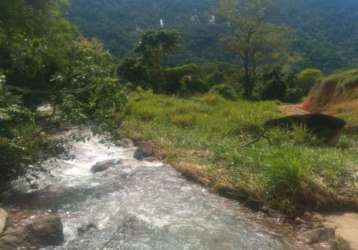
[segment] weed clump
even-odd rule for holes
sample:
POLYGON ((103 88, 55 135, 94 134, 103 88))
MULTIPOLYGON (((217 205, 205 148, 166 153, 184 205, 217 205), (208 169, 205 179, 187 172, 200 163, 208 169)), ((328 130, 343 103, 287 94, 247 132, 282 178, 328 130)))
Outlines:
POLYGON ((196 123, 196 118, 195 114, 181 114, 173 116, 171 120, 173 124, 177 126, 186 128, 187 127, 193 127, 196 123))

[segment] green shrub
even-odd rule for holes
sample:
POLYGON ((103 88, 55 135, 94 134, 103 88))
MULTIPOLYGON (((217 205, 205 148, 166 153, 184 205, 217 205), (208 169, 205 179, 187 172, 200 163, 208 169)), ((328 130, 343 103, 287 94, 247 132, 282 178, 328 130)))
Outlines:
POLYGON ((299 201, 302 190, 302 182, 307 174, 308 168, 308 163, 300 153, 295 150, 281 148, 276 152, 272 153, 266 161, 266 189, 268 193, 268 199, 273 205, 275 207, 289 214, 294 213, 299 201))
POLYGON ((298 88, 302 91, 303 95, 306 95, 314 85, 317 81, 323 77, 323 74, 319 69, 309 68, 307 69, 306 69, 297 74, 297 85, 296 87, 298 88))
POLYGON ((259 98, 261 100, 278 100, 285 101, 287 96, 287 91, 288 89, 284 73, 282 72, 282 68, 280 67, 273 67, 275 68, 265 70, 265 73, 260 76, 259 83, 255 90, 256 94, 259 98))
POLYGON ((198 93, 202 93, 208 90, 207 86, 201 78, 199 69, 198 65, 194 64, 188 64, 179 66, 165 69, 164 74, 165 82, 163 88, 165 92, 170 94, 181 93, 186 93, 191 94, 198 93))
POLYGON ((125 58, 121 63, 118 68, 117 73, 120 79, 131 83, 135 86, 140 86, 145 88, 149 88, 151 87, 149 79, 145 65, 142 62, 140 58, 125 58))
POLYGON ((226 84, 221 84, 213 86, 210 90, 210 93, 217 94, 218 94, 226 99, 231 100, 236 100, 238 97, 236 90, 231 86, 226 84))
POLYGON ((62 95, 57 96, 57 101, 64 112, 61 113, 64 118, 69 118, 74 122, 83 122, 88 119, 106 127, 116 127, 118 124, 118 115, 122 110, 126 102, 126 97, 124 94, 124 90, 115 77, 116 64, 114 63, 114 59, 107 50, 103 48, 102 44, 96 40, 89 40, 84 38, 80 38, 72 43, 73 53, 71 57, 71 62, 66 69, 59 73, 53 75, 52 83, 62 88, 66 87, 68 89, 62 92, 62 95))

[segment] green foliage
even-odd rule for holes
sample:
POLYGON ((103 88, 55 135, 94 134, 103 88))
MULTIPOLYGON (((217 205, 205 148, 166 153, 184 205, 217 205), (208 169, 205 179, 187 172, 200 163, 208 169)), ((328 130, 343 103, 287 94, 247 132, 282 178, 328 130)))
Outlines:
POLYGON ((180 40, 180 34, 173 30, 159 30, 155 31, 148 31, 143 34, 139 42, 134 51, 140 55, 142 64, 145 65, 147 73, 154 89, 159 92, 162 88, 161 83, 163 82, 163 78, 161 66, 163 59, 172 54, 177 50, 180 40))
POLYGON ((67 1, 61 0, 41 1, 5 0, 0 2, 0 148, 0 182, 4 183, 26 172, 28 165, 39 159, 40 153, 49 148, 48 141, 37 122, 37 118, 31 110, 43 103, 51 103, 54 110, 60 110, 63 117, 74 122, 85 122, 90 121, 108 128, 118 127, 120 112, 126 100, 116 78, 116 66, 114 60, 98 41, 81 38, 62 13, 67 6, 67 1))
MULTIPOLYGON (((215 12, 218 0, 203 0, 199 1, 185 0, 154 0, 149 3, 145 0, 139 0, 125 1, 117 0, 98 2, 98 0, 71 0, 70 17, 85 34, 91 37, 98 37, 102 39, 107 47, 117 56, 127 55, 144 30, 159 28, 159 20, 163 18, 165 27, 176 29, 181 32, 184 38, 184 47, 172 61, 179 63, 232 62, 237 61, 236 54, 224 51, 218 40, 229 33, 229 27, 215 12)), ((356 26, 358 4, 356 0, 274 0, 267 10, 268 15, 267 20, 273 23, 290 27, 292 31, 293 41, 290 46, 290 50, 300 54, 302 58, 300 62, 304 68, 312 67, 321 69, 325 72, 329 72, 339 68, 345 68, 357 64, 358 53, 357 46, 357 24, 356 26)), ((245 9, 244 5, 241 10, 245 9)))
POLYGON ((157 60, 159 60, 163 57, 174 53, 178 48, 179 43, 181 39, 180 35, 177 31, 173 30, 165 30, 164 29, 154 31, 154 30, 144 32, 138 44, 135 49, 135 52, 143 56, 145 63, 151 65, 155 64, 157 60))
POLYGON ((297 87, 301 89, 304 95, 307 95, 316 82, 323 77, 323 73, 318 69, 309 68, 302 71, 297 75, 297 87))
POLYGON ((257 90, 256 90, 259 96, 259 99, 264 100, 279 100, 283 101, 286 100, 287 90, 287 84, 285 81, 285 77, 280 67, 275 67, 272 69, 268 69, 260 78, 260 84, 257 90))
POLYGON ((124 93, 115 77, 116 73, 116 66, 112 57, 108 51, 104 49, 98 41, 94 40, 88 40, 84 38, 80 38, 73 43, 72 53, 70 57, 70 63, 64 72, 56 75, 52 78, 52 82, 59 88, 65 88, 61 97, 63 100, 57 100, 63 108, 63 115, 68 118, 75 118, 76 121, 83 121, 87 119, 113 127, 117 125, 120 112, 126 101, 124 93))
MULTIPOLYGON (((68 61, 67 54, 72 40, 76 35, 75 29, 63 16, 61 11, 64 6, 64 1, 59 0, 47 1, 42 4, 34 4, 34 2, 19 0, 5 0, 0 2, 0 21, 2 42, 0 42, 0 66, 4 71, 7 77, 9 85, 28 89, 46 91, 51 89, 49 82, 51 75, 60 70, 65 66, 68 61)), ((36 104, 46 97, 46 94, 34 96, 28 93, 26 100, 36 104)))
POLYGON ((3 185, 9 180, 25 172, 24 164, 29 164, 38 158, 37 152, 44 147, 44 142, 39 129, 36 125, 34 119, 34 114, 23 106, 19 97, 12 94, 7 90, 6 84, 6 77, 0 72, 0 181, 3 185))
POLYGON ((121 63, 118 68, 118 75, 121 79, 125 81, 133 84, 136 86, 140 86, 146 88, 150 88, 151 86, 149 77, 146 70, 146 67, 142 62, 140 58, 125 58, 121 63))
POLYGON ((194 114, 190 114, 190 113, 188 114, 179 114, 175 115, 171 118, 171 122, 175 125, 181 127, 192 127, 195 125, 196 121, 196 115, 194 114))
POLYGON ((308 163, 301 154, 303 153, 289 148, 288 150, 282 149, 280 151, 274 152, 270 155, 266 161, 267 166, 266 168, 265 175, 267 179, 266 184, 268 195, 267 199, 271 202, 274 207, 289 214, 295 213, 294 209, 298 208, 302 204, 299 204, 302 191, 302 183, 308 174, 308 163))
POLYGON ((238 95, 236 91, 232 86, 225 84, 214 85, 210 90, 210 93, 218 94, 223 97, 229 100, 236 100, 238 97, 238 95))
MULTIPOLYGON (((167 73, 169 77, 176 73, 174 68, 171 73, 168 69, 167 72, 163 72, 162 65, 162 61, 175 52, 178 48, 181 38, 179 33, 173 30, 166 30, 163 29, 154 31, 153 30, 143 33, 139 42, 134 51, 138 54, 139 58, 128 58, 123 61, 119 67, 117 74, 125 80, 135 84, 135 85, 147 88, 151 88, 158 92, 162 92, 171 91, 171 87, 166 84, 166 77, 165 73, 167 73)), ((174 79, 178 80, 170 84, 177 84, 179 79, 174 79)))
POLYGON ((290 54, 288 51, 289 46, 288 31, 286 27, 269 22, 267 11, 270 5, 271 1, 253 0, 223 0, 219 2, 218 12, 230 23, 231 32, 222 39, 224 46, 230 51, 238 54, 244 73, 243 82, 243 90, 245 98, 251 98, 256 85, 257 71, 268 65, 277 64, 282 64, 288 62, 290 58, 290 54))
POLYGON ((164 88, 166 93, 172 94, 179 93, 186 93, 190 94, 207 92, 208 86, 204 82, 201 76, 199 66, 195 64, 187 64, 179 66, 170 68, 166 68, 164 72, 165 84, 164 88))

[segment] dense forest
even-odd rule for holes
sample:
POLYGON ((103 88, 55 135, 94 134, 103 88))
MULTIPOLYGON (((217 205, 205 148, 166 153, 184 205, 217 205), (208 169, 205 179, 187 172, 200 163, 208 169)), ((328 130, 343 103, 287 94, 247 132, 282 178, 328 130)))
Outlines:
MULTIPOLYGON (((235 55, 226 52, 220 47, 219 39, 228 31, 226 22, 221 19, 217 11, 217 0, 203 0, 199 1, 159 0, 152 1, 146 0, 106 0, 101 1, 95 0, 73 0, 70 10, 70 17, 86 35, 101 38, 105 44, 115 55, 120 56, 126 55, 131 52, 141 33, 149 28, 160 28, 160 22, 162 18, 164 27, 177 29, 183 34, 185 43, 176 57, 177 62, 232 62, 236 59, 235 55)), ((353 0, 302 0, 298 1, 290 0, 276 0, 269 6, 268 17, 271 21, 281 25, 286 25, 291 29, 293 42, 291 46, 292 51, 297 52, 301 57, 301 65, 305 67, 315 67, 327 72, 357 64, 358 25, 356 21, 358 17, 358 2, 353 0)))
MULTIPOLYGON (((0 0, 0 191, 11 189, 12 181, 28 174, 47 172, 40 166, 47 158, 65 154, 63 143, 54 135, 68 129, 83 127, 110 138, 114 146, 132 145, 137 150, 129 161, 137 166, 143 161, 150 164, 157 159, 172 166, 186 177, 218 194, 241 202, 256 211, 261 211, 268 216, 279 213, 294 228, 305 218, 306 212, 358 211, 357 175, 358 154, 358 1, 352 0, 114 0, 0 0)), ((97 228, 89 224, 87 228, 76 231, 78 235, 97 228)), ((82 192, 97 194, 96 184, 82 192)), ((63 191, 63 195, 76 193, 71 189, 63 191)), ((93 177, 96 173, 89 170, 84 175, 93 177)), ((121 160, 115 159, 112 163, 118 165, 121 160)), ((0 231, 0 248, 3 241, 0 231)), ((97 141, 97 149, 103 146, 97 141)))

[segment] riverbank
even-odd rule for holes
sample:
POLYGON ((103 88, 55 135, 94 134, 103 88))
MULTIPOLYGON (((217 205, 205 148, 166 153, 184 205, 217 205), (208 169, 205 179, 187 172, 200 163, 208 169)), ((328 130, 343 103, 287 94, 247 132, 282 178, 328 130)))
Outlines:
MULTIPOLYGON (((113 144, 109 138, 101 134, 94 134, 88 130, 63 131, 61 136, 68 154, 60 155, 41 163, 46 170, 33 180, 36 186, 20 180, 13 184, 13 188, 7 195, 3 203, 9 212, 9 221, 5 233, 0 235, 0 245, 19 247, 37 242, 38 238, 45 240, 52 234, 46 230, 49 221, 58 228, 63 227, 63 233, 55 230, 56 234, 64 238, 64 242, 57 246, 46 248, 59 250, 80 249, 86 250, 123 248, 128 249, 203 249, 265 249, 269 250, 284 249, 298 249, 294 239, 276 223, 262 223, 266 219, 259 220, 258 215, 246 209, 236 202, 210 193, 198 185, 189 182, 171 167, 153 159, 138 160, 133 157, 138 154, 136 148, 122 140, 121 146, 113 144), (32 219, 39 215, 44 215, 45 223, 34 224, 32 219), (31 237, 23 239, 17 232, 29 232, 31 237), (32 234, 36 228, 36 235, 32 234), (60 217, 61 224, 57 223, 60 217)), ((32 245, 36 250, 38 245, 32 245)))
POLYGON ((142 92, 131 96, 125 120, 121 129, 123 135, 138 141, 149 141, 153 146, 158 157, 167 161, 187 176, 219 193, 239 199, 257 201, 259 206, 267 205, 288 215, 299 215, 308 210, 323 211, 358 209, 356 180, 358 144, 355 140, 343 134, 337 145, 328 147, 316 139, 303 128, 298 127, 292 130, 278 129, 267 130, 264 137, 260 138, 263 130, 263 124, 268 120, 282 116, 278 109, 279 104, 274 102, 251 102, 240 100, 236 102, 228 101, 212 94, 189 99, 182 99, 142 92))

